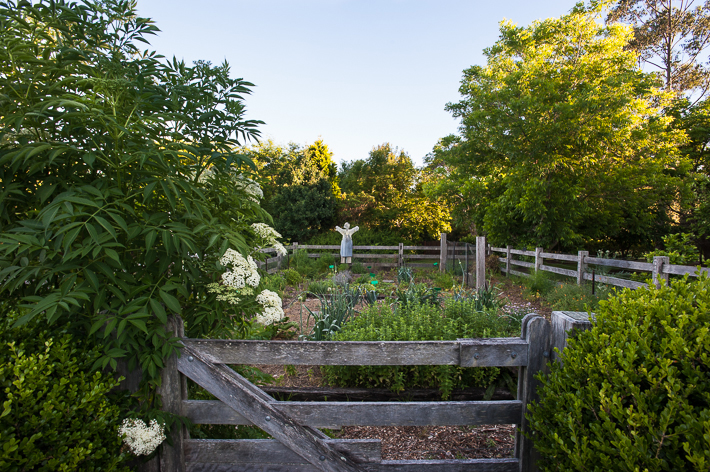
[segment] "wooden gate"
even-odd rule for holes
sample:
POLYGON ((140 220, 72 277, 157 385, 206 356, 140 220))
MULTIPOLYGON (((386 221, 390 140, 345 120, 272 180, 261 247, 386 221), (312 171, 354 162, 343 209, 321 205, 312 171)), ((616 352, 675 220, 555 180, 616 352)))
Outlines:
POLYGON ((173 433, 173 447, 164 445, 161 450, 161 471, 198 472, 274 471, 291 472, 309 471, 352 472, 358 471, 439 472, 479 471, 514 472, 535 470, 532 443, 519 432, 528 429, 524 413, 529 402, 535 398, 537 382, 533 375, 545 368, 550 352, 550 324, 541 316, 530 314, 523 319, 521 338, 460 339, 455 341, 348 342, 209 340, 183 338, 182 356, 167 363, 161 388, 164 409, 187 417, 197 424, 256 425, 274 438, 270 440, 212 440, 190 439, 184 430, 173 433), (464 367, 519 367, 517 400, 494 401, 402 402, 311 402, 277 401, 231 369, 227 364, 324 365, 456 365, 464 367), (482 424, 517 424, 515 458, 493 459, 403 461, 381 460, 380 440, 340 440, 327 437, 316 428, 338 429, 343 426, 388 426, 477 425, 482 424), (184 375, 219 399, 215 401, 187 400, 184 375))

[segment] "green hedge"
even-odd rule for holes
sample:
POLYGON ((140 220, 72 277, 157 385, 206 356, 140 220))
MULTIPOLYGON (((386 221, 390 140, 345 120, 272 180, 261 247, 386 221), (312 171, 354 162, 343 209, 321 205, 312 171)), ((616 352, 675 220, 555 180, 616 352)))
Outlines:
POLYGON ((540 401, 531 407, 530 419, 536 447, 542 454, 542 471, 708 471, 710 465, 710 279, 704 276, 697 281, 677 280, 659 289, 654 287, 629 290, 600 303, 596 312, 597 322, 592 329, 571 340, 563 355, 564 367, 553 363, 549 377, 541 377, 540 401))
POLYGON ((121 465, 131 457, 120 451, 122 443, 117 432, 121 419, 119 406, 110 403, 107 394, 117 383, 113 378, 99 372, 89 373, 91 366, 98 355, 95 351, 85 351, 70 334, 57 330, 51 332, 41 327, 40 323, 33 322, 18 329, 8 328, 13 321, 6 318, 0 328, 0 387, 2 391, 2 409, 0 413, 0 470, 9 472, 32 471, 46 472, 67 471, 128 471, 121 465))

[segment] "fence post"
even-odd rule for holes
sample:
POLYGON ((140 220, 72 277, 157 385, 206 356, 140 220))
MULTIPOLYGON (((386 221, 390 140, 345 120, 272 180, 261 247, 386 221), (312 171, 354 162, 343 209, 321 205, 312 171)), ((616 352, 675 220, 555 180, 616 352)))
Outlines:
POLYGON ((578 251, 578 257, 577 280, 577 285, 582 285, 584 278, 584 274, 586 271, 587 265, 585 259, 589 255, 589 251, 578 251))
POLYGON ((398 267, 403 267, 404 265, 403 243, 399 243, 398 263, 398 267))
POLYGON ((537 389, 541 383, 534 377, 538 372, 547 370, 550 352, 550 335, 551 331, 550 324, 545 318, 535 314, 528 314, 523 320, 521 337, 528 342, 528 365, 519 369, 518 390, 517 399, 521 401, 523 406, 523 411, 521 422, 516 429, 515 448, 515 456, 520 460, 520 472, 538 472, 536 463, 539 459, 537 451, 533 447, 533 441, 523 435, 522 431, 529 433, 528 421, 525 417, 529 403, 538 399, 537 389))
MULTIPOLYGON (((179 372, 177 368, 177 354, 173 353, 165 363, 165 367, 161 372, 161 384, 157 391, 162 401, 162 410, 176 415, 182 415, 182 400, 187 399, 186 380, 179 372)), ((182 423, 176 423, 170 433, 173 445, 171 447, 166 440, 161 446, 159 454, 160 458, 160 471, 166 471, 185 472, 184 443, 186 431, 182 423)), ((166 326, 167 333, 180 338, 184 337, 184 325, 182 319, 178 316, 171 316, 166 326)))
POLYGON ((440 233, 440 250, 439 271, 444 272, 446 267, 447 259, 447 254, 448 250, 447 245, 447 233, 440 233))
POLYGON ((479 290, 482 288, 485 288, 485 275, 486 253, 486 240, 485 236, 477 236, 476 239, 476 289, 479 290))
POLYGON ((469 243, 465 243, 465 266, 464 268, 465 286, 468 287, 472 284, 470 284, 468 268, 469 254, 469 243))
POLYGON ((550 359, 561 362, 560 355, 567 345, 568 339, 574 336, 574 331, 582 331, 591 329, 592 323, 589 318, 589 313, 585 312, 553 311, 551 316, 552 326, 551 348, 550 353, 550 359), (555 354, 555 347, 560 352, 555 354))
POLYGON ((669 278, 667 274, 662 273, 664 263, 665 264, 669 264, 669 256, 653 256, 653 264, 652 279, 658 289, 659 289, 664 281, 667 286, 669 278))
POLYGON ((537 272, 539 271, 543 261, 541 254, 543 250, 542 248, 537 247, 535 250, 535 254, 534 271, 537 272))

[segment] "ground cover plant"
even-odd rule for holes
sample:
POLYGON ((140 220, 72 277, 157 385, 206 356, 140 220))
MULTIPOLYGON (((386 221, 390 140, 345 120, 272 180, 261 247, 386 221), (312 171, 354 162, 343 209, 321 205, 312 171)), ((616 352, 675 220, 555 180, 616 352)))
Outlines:
POLYGON ((586 470, 591 471, 706 471, 710 465, 710 311, 710 279, 703 274, 697 281, 675 280, 668 285, 628 290, 599 304, 594 327, 571 340, 562 357, 565 366, 553 363, 548 377, 541 376, 540 402, 532 406, 529 416, 535 436, 535 445, 542 455, 542 471, 586 470))

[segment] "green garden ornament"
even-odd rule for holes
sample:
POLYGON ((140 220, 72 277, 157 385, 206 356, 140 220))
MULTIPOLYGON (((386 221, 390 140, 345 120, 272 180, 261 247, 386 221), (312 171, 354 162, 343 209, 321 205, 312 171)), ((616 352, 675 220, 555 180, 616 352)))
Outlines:
POLYGON ((341 234, 342 238, 340 250, 341 258, 341 263, 346 263, 350 264, 352 261, 352 254, 353 248, 352 235, 359 230, 358 225, 351 229, 349 223, 346 222, 343 228, 336 226, 335 230, 341 234))

